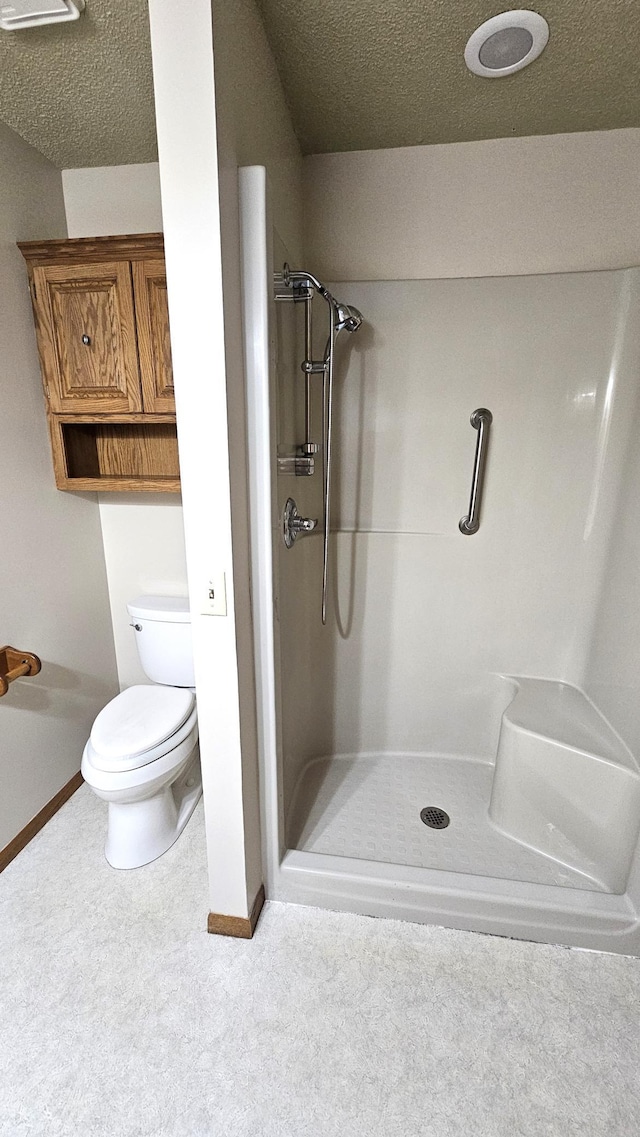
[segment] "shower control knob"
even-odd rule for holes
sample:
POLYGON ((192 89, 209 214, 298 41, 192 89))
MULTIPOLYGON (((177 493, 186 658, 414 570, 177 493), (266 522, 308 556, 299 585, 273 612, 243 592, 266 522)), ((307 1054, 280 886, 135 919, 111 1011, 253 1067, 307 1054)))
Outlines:
POLYGON ((299 513, 294 499, 289 498, 285 505, 283 513, 283 539, 287 548, 291 548, 299 536, 313 532, 317 526, 317 519, 308 518, 302 517, 299 513))

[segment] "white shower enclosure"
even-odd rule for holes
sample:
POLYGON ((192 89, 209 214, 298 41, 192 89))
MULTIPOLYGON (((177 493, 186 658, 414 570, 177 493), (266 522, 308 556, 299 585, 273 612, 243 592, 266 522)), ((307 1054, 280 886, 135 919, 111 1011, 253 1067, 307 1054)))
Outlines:
MULTIPOLYGON (((328 619, 321 625, 322 521, 321 452, 313 476, 295 476, 279 459, 293 456, 304 439, 303 304, 274 302, 273 275, 289 257, 269 223, 265 171, 253 166, 241 171, 241 195, 256 649, 267 895, 276 899, 527 938, 632 953, 640 953, 638 832, 640 824, 640 608, 637 579, 640 566, 640 269, 479 279, 325 282, 340 299, 361 309, 365 324, 337 347, 334 415, 334 482, 328 619), (458 524, 467 511, 477 435, 469 416, 483 406, 493 414, 479 530, 464 536, 458 524), (280 536, 282 509, 289 496, 319 527, 288 549, 280 536), (449 822, 433 829, 422 820, 440 812, 449 822)), ((311 420, 321 443, 321 378, 313 376, 311 420)))

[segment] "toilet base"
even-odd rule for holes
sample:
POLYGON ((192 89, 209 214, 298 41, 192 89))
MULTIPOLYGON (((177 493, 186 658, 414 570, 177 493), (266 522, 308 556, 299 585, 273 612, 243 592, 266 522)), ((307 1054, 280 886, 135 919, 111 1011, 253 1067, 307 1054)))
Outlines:
POLYGON ((164 787, 144 800, 123 803, 110 800, 108 810, 108 826, 104 857, 113 868, 128 869, 141 867, 157 859, 175 843, 188 822, 202 794, 202 780, 200 766, 199 749, 196 745, 193 756, 173 783, 164 787))

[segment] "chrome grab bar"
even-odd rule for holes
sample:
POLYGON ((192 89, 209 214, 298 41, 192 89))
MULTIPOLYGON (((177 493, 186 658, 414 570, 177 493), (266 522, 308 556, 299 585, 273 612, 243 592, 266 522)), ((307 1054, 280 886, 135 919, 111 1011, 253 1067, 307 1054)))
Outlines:
POLYGON ((470 421, 472 427, 478 431, 474 463, 469 509, 469 513, 459 521, 460 532, 465 535, 472 535, 478 532, 480 524, 480 515, 489 437, 490 426, 492 422, 492 414, 487 408, 478 408, 471 414, 470 421))

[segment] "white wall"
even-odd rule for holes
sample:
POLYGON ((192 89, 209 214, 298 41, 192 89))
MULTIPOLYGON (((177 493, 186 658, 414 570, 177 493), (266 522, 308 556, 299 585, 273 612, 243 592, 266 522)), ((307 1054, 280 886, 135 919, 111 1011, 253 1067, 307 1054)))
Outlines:
POLYGON ((0 126, 0 368, 2 380, 2 415, 0 421, 0 530, 2 534, 2 588, 0 592, 0 642, 39 654, 44 665, 39 677, 14 682, 0 705, 0 848, 13 838, 79 768, 82 751, 97 711, 116 693, 116 675, 98 509, 93 496, 60 492, 55 488, 25 264, 15 241, 66 236, 61 176, 49 162, 5 127, 0 126))
MULTIPOLYGON (((182 509, 180 495, 108 493, 99 496, 105 558, 120 687, 149 682, 140 665, 125 603, 142 593, 174 595, 187 595, 187 583, 182 509)), ((98 236, 162 230, 159 171, 157 163, 65 170, 62 175, 68 231, 70 237, 98 236)))
POLYGON ((640 263, 640 196, 637 189, 640 164, 640 128, 610 131, 509 139, 376 151, 317 155, 305 159, 305 255, 312 271, 332 280, 400 279, 530 274, 624 267, 640 263))
POLYGON ((183 11, 160 0, 149 0, 169 298, 177 405, 188 573, 192 605, 210 886, 212 911, 246 918, 262 881, 249 572, 243 346, 241 320, 237 165, 254 162, 267 164, 276 185, 278 223, 299 241, 301 209, 297 189, 301 163, 274 63, 254 1, 214 5, 215 31, 212 27, 210 0, 196 0, 183 11), (196 602, 212 572, 227 573, 228 617, 201 616, 196 602), (213 47, 215 33, 215 88, 213 47))
POLYGON ((276 67, 255 0, 238 0, 233 5, 213 0, 221 225, 225 328, 225 354, 227 377, 235 587, 237 591, 237 620, 243 763, 243 804, 246 829, 250 844, 247 863, 251 892, 262 875, 262 851, 260 843, 257 726, 255 719, 255 692, 249 549, 246 422, 241 280, 238 166, 259 165, 266 166, 271 220, 277 239, 295 261, 302 256, 302 157, 293 129, 276 67), (239 79, 244 76, 251 76, 250 83, 239 79))

